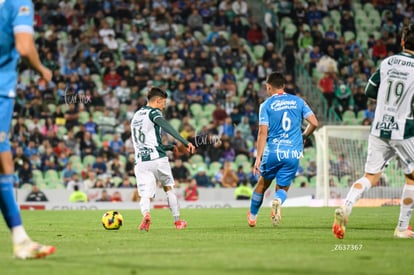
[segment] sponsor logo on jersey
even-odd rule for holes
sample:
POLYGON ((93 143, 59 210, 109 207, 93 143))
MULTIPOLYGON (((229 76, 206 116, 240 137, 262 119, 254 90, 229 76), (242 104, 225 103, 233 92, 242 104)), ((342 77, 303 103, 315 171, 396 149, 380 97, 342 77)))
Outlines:
POLYGON ((376 129, 387 130, 399 130, 399 128, 398 123, 394 122, 394 117, 389 115, 384 115, 382 122, 377 122, 377 123, 375 127, 376 129))
POLYGON ((413 61, 409 61, 397 58, 398 57, 393 57, 389 59, 387 63, 391 66, 392 65, 398 65, 405 66, 414 67, 414 63, 413 61))
POLYGON ((23 16, 30 15, 30 7, 28 6, 21 6, 19 9, 18 16, 23 16))

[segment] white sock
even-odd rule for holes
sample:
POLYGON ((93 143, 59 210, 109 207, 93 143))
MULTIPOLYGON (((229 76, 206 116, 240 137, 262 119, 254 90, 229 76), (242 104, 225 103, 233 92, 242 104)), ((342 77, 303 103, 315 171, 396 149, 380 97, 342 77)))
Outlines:
POLYGON ((170 209, 175 221, 176 221, 180 220, 179 203, 175 192, 174 189, 173 189, 166 192, 167 196, 167 198, 170 209))
POLYGON ((346 197, 344 205, 346 209, 346 215, 350 215, 352 211, 353 204, 357 202, 363 193, 371 188, 371 182, 365 177, 363 177, 354 182, 346 197))
POLYGON ((414 185, 411 185, 405 184, 402 194, 401 198, 400 207, 400 213, 398 225, 398 229, 401 231, 404 231, 408 229, 408 227, 412 213, 414 205, 414 185))
POLYGON ((150 198, 144 197, 142 197, 140 201, 140 206, 142 215, 145 215, 146 213, 150 213, 150 198))
POLYGON ((19 244, 25 241, 26 240, 30 239, 25 230, 23 226, 22 225, 18 225, 20 226, 13 227, 11 232, 12 234, 12 240, 14 245, 19 244))

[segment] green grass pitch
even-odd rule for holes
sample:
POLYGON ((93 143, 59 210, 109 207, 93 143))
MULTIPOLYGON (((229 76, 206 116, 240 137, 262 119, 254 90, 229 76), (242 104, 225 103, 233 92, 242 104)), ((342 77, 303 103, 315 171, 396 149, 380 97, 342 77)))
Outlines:
POLYGON ((136 230, 142 214, 137 210, 120 211, 124 218, 124 226, 118 231, 105 231, 100 222, 103 211, 22 211, 25 226, 31 237, 39 242, 56 245, 56 253, 45 259, 20 261, 12 258, 10 235, 4 223, 0 228, 0 274, 28 275, 32 274, 41 275, 115 274, 119 275, 152 274, 206 274, 210 275, 229 274, 403 274, 413 274, 414 266, 412 251, 414 240, 394 239, 393 233, 398 217, 399 207, 383 207, 381 208, 354 208, 344 241, 336 239, 331 232, 331 226, 334 208, 282 208, 282 221, 279 227, 273 228, 270 222, 270 208, 261 209, 256 228, 248 228, 246 220, 247 209, 182 209, 182 216, 190 223, 187 229, 179 231, 174 228, 169 210, 152 210, 152 226, 148 233, 136 230))

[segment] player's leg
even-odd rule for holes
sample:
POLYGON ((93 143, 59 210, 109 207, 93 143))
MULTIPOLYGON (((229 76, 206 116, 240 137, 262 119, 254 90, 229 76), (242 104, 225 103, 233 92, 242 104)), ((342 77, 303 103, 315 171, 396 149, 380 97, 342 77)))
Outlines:
POLYGON ((414 206, 414 175, 410 174, 411 175, 406 175, 406 183, 403 189, 400 204, 400 213, 397 227, 394 232, 394 236, 397 238, 414 238, 414 232, 409 228, 409 224, 414 206))
POLYGON ((137 188, 140 198, 141 196, 140 202, 140 206, 141 212, 143 217, 141 223, 138 228, 141 230, 149 231, 151 220, 150 211, 151 207, 150 203, 152 198, 155 196, 156 188, 156 179, 154 175, 153 167, 154 165, 153 161, 148 161, 144 162, 138 162, 135 166, 135 173, 137 180, 137 188))
POLYGON ((20 259, 33 258, 41 258, 53 253, 56 249, 54 247, 41 245, 31 241, 24 228, 22 222, 19 208, 16 202, 14 193, 13 184, 14 164, 8 139, 8 130, 10 126, 13 108, 13 99, 4 98, 0 98, 0 182, 0 208, 7 225, 11 231, 15 257, 20 259))
POLYGON ((272 179, 266 179, 262 176, 260 176, 257 184, 253 192, 252 198, 251 200, 250 209, 248 213, 248 222, 249 226, 253 227, 256 225, 256 221, 259 210, 263 202, 263 199, 265 191, 267 190, 270 185, 272 181, 272 179))
POLYGON ((400 211, 399 220, 396 228, 394 232, 394 236, 398 238, 414 238, 414 233, 409 227, 410 221, 414 207, 414 165, 412 162, 408 162, 402 161, 408 159, 412 159, 414 155, 414 138, 410 138, 412 139, 405 140, 400 143, 396 145, 399 163, 405 175, 405 183, 402 194, 400 204, 400 211))
POLYGON ((174 179, 172 175, 171 168, 167 158, 163 158, 159 160, 158 165, 156 176, 157 178, 162 184, 167 197, 168 204, 171 211, 176 229, 183 229, 187 226, 187 222, 181 219, 180 215, 180 211, 178 199, 174 187, 174 179))
POLYGON ((299 160, 295 158, 290 159, 284 159, 278 166, 276 177, 276 187, 274 195, 274 199, 272 200, 272 204, 271 217, 272 225, 275 226, 279 225, 281 218, 281 207, 287 198, 287 193, 293 180, 295 177, 299 164, 299 160))
POLYGON ((332 227, 333 232, 336 237, 340 239, 344 238, 346 226, 348 221, 348 218, 352 211, 353 206, 365 192, 369 190, 373 186, 377 185, 380 179, 383 170, 386 166, 390 159, 394 156, 395 152, 388 142, 374 136, 370 135, 368 141, 368 154, 365 166, 365 172, 364 176, 354 182, 349 190, 342 207, 336 209, 334 215, 334 221, 332 227))

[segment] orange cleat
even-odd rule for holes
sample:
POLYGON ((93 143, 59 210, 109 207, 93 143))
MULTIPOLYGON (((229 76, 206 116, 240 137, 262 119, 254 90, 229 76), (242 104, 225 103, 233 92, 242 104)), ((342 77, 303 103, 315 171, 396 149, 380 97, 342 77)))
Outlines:
POLYGON ((256 225, 256 219, 251 219, 251 215, 249 210, 247 213, 247 221, 249 226, 251 227, 255 227, 256 225))
POLYGON ((332 230, 336 238, 341 239, 343 239, 345 235, 346 226, 347 222, 347 218, 345 213, 345 209, 341 207, 342 208, 337 208, 335 211, 334 218, 334 222, 332 226, 332 230))
POLYGON ((179 220, 174 223, 175 224, 175 228, 178 230, 179 230, 183 229, 187 227, 187 222, 183 220, 179 220))
POLYGON ((151 217, 149 213, 145 214, 139 227, 139 230, 144 230, 148 232, 150 227, 151 221, 151 217))

